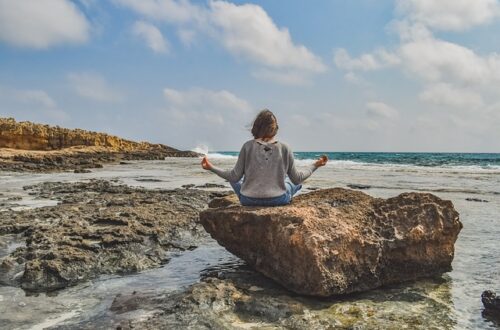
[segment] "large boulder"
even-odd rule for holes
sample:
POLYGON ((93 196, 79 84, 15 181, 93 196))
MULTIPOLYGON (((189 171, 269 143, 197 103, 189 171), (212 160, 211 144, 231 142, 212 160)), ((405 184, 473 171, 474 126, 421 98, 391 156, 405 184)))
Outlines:
POLYGON ((226 249, 244 260, 258 271, 280 283, 287 288, 299 294, 319 296, 328 296, 363 291, 386 285, 438 275, 451 270, 451 265, 454 255, 454 244, 462 227, 458 214, 450 201, 443 200, 431 194, 419 193, 405 193, 393 198, 386 199, 374 198, 362 192, 338 188, 333 188, 304 194, 296 197, 290 205, 277 207, 241 207, 234 195, 213 200, 208 209, 200 213, 200 220, 205 229, 226 249))

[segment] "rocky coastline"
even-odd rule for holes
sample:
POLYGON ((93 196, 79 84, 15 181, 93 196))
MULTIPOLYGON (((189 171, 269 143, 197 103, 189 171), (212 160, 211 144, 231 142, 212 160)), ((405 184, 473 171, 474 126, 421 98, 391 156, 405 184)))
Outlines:
POLYGON ((130 160, 161 160, 167 157, 196 157, 200 155, 191 151, 182 151, 165 145, 131 141, 107 134, 94 132, 78 129, 70 129, 27 122, 17 122, 12 118, 0 118, 0 171, 32 172, 82 171, 94 168, 99 168, 108 163, 117 163, 130 160))
POLYGON ((202 227, 198 223, 198 212, 205 208, 209 200, 224 193, 210 192, 196 189, 152 190, 131 187, 101 180, 91 180, 87 182, 70 183, 50 182, 24 187, 28 192, 38 198, 50 198, 58 201, 59 205, 18 211, 0 211, 0 238, 19 234, 23 244, 2 259, 0 266, 0 284, 4 285, 19 286, 28 291, 49 291, 64 288, 96 277, 102 274, 127 274, 158 266, 169 261, 168 252, 197 248, 198 244, 206 235, 202 227))
MULTIPOLYGON (((211 236, 241 259, 237 263, 202 269, 201 278, 175 290, 159 287, 151 291, 126 288, 110 297, 111 303, 91 317, 53 325, 51 329, 93 329, 97 328, 140 329, 176 328, 185 329, 306 329, 399 328, 403 325, 416 329, 439 328, 452 329, 457 323, 450 308, 452 304, 451 281, 446 272, 451 269, 455 241, 462 226, 452 204, 429 194, 408 193, 386 200, 371 197, 360 191, 372 188, 367 185, 350 185, 353 190, 310 188, 314 192, 297 197, 292 205, 282 208, 241 208, 224 185, 208 183, 202 185, 187 182, 178 190, 149 189, 124 185, 115 180, 90 179, 77 182, 45 182, 24 187, 26 193, 35 199, 56 201, 57 205, 17 210, 8 207, 17 201, 2 197, 0 219, 0 286, 10 287, 29 295, 53 295, 93 283, 106 276, 128 276, 162 268, 181 254, 194 253, 215 243, 211 236), (324 219, 337 219, 334 224, 324 219)), ((178 150, 164 145, 130 141, 106 134, 48 126, 0 118, 0 171, 35 172, 75 171, 84 173, 111 163, 125 164, 133 160, 161 160, 167 157, 198 157, 197 153, 178 150)), ((483 296, 485 318, 498 320, 498 297, 489 292, 483 296)), ((157 178, 140 178, 135 181, 156 182, 157 178)), ((12 320, 0 317, 0 328, 12 320)))
MULTIPOLYGON (((31 293, 58 290, 94 279, 106 274, 125 275, 160 266, 171 261, 171 253, 205 247, 210 238, 199 221, 199 212, 209 212, 207 205, 219 207, 234 200, 234 195, 211 185, 201 186, 187 185, 183 188, 170 190, 136 188, 104 180, 88 180, 81 182, 48 182, 25 187, 26 192, 36 198, 57 200, 58 205, 18 211, 8 210, 0 213, 0 234, 2 239, 15 236, 24 243, 2 258, 0 269, 0 285, 18 286, 31 293)), ((242 263, 203 270, 200 281, 180 290, 170 291, 162 288, 152 291, 137 291, 133 286, 114 296, 105 313, 76 323, 62 324, 51 328, 58 329, 82 328, 151 329, 167 328, 201 329, 271 328, 275 329, 396 328, 402 324, 419 330, 430 327, 452 329, 456 323, 449 308, 451 304, 451 282, 446 275, 420 281, 393 285, 349 295, 318 298, 296 294, 242 263)), ((335 208, 349 207, 345 197, 343 203, 335 203, 335 208)), ((317 190, 310 194, 325 195, 325 190, 317 190)), ((362 192, 349 191, 343 193, 357 195, 362 192)))

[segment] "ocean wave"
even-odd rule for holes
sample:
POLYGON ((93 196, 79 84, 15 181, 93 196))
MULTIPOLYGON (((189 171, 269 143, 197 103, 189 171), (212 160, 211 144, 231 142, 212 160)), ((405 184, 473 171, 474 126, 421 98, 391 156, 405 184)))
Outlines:
MULTIPOLYGON (((326 167, 342 169, 363 170, 373 170, 414 173, 421 172, 444 173, 454 173, 458 174, 463 173, 475 173, 496 174, 500 174, 500 165, 482 164, 473 164, 469 165, 459 164, 445 164, 431 165, 404 163, 378 162, 368 162, 356 160, 330 159, 326 165, 326 167)), ((208 157, 214 159, 237 160, 237 153, 230 154, 225 152, 208 152, 208 157)), ((305 166, 309 166, 315 162, 318 158, 302 158, 295 156, 295 164, 300 167, 305 166)), ((316 154, 311 153, 310 156, 314 157, 316 154)), ((319 152, 317 156, 321 155, 319 152)))
POLYGON ((217 159, 237 159, 237 156, 224 153, 217 152, 213 152, 209 151, 209 147, 208 146, 203 144, 199 144, 194 148, 190 151, 196 152, 200 154, 206 155, 208 158, 217 159))
POLYGON ((190 150, 192 151, 200 154, 207 155, 209 153, 208 149, 209 149, 207 145, 206 145, 200 144, 202 145, 198 145, 194 148, 190 150))
POLYGON ((219 159, 233 159, 235 160, 239 157, 237 156, 232 155, 217 153, 210 153, 210 151, 207 155, 208 158, 219 159))
MULTIPOLYGON (((430 166, 426 166, 411 164, 378 163, 365 162, 349 160, 329 160, 325 166, 343 169, 367 169, 391 171, 404 172, 435 172, 458 173, 480 173, 482 172, 490 174, 500 174, 500 166, 496 165, 450 165, 430 166)), ((315 159, 296 159, 295 162, 298 166, 306 166, 311 164, 317 160, 315 159)))

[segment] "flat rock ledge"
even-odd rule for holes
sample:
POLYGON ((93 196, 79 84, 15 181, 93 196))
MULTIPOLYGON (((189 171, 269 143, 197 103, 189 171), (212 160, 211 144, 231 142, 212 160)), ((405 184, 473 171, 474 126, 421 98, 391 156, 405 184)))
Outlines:
POLYGON ((208 208, 200 213, 200 221, 208 233, 229 251, 247 262, 251 267, 296 293, 315 296, 329 296, 364 291, 387 285, 434 276, 450 271, 454 253, 454 244, 462 227, 458 213, 451 202, 426 193, 405 193, 390 199, 374 198, 362 192, 339 188, 331 188, 300 195, 289 205, 277 207, 240 207, 235 195, 213 199, 208 208))
POLYGON ((45 182, 37 185, 24 187, 34 198, 51 199, 60 202, 56 205, 23 210, 5 210, 0 212, 0 247, 7 247, 0 251, 0 285, 19 286, 28 291, 53 291, 93 279, 103 274, 129 274, 160 266, 168 262, 172 253, 196 248, 208 236, 198 222, 198 212, 205 208, 209 200, 223 193, 190 189, 162 190, 156 189, 152 190, 118 184, 103 180, 91 180, 83 182, 45 182))

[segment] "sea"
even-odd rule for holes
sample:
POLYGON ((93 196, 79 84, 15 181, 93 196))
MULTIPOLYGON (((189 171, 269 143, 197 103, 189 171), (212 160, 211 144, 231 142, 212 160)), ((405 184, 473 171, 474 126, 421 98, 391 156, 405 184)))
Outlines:
MULTIPOLYGON (((394 153, 396 152, 297 152, 293 154, 296 160, 313 160, 325 154, 333 163, 339 165, 376 165, 395 166, 399 165, 404 166, 431 167, 469 167, 472 169, 478 168, 487 169, 500 169, 500 153, 428 153, 406 152, 394 153)), ((238 152, 230 151, 217 152, 212 154, 215 158, 237 157, 238 152)))
MULTIPOLYGON (((386 198, 410 191, 434 193, 441 198, 452 201, 460 216, 463 228, 455 245, 455 255, 451 270, 438 280, 427 280, 405 284, 397 288, 399 294, 386 295, 389 289, 374 291, 370 299, 375 311, 370 320, 377 328, 384 329, 385 324, 394 324, 394 319, 401 320, 400 328, 437 329, 497 329, 500 325, 482 312, 481 293, 485 290, 493 290, 500 294, 500 153, 383 153, 361 152, 318 152, 295 152, 296 164, 299 169, 325 154, 329 159, 328 164, 315 172, 304 184, 301 194, 319 188, 341 187, 346 188, 353 187, 373 196, 386 198), (420 321, 410 326, 404 321, 410 315, 420 321), (420 292, 418 300, 410 292, 420 292)), ((127 276, 103 276, 93 281, 62 290, 56 294, 29 295, 19 288, 0 286, 0 329, 40 329, 54 327, 77 327, 82 322, 112 317, 106 312, 115 295, 133 290, 144 291, 161 289, 168 291, 183 290, 200 280, 200 275, 207 270, 232 264, 239 265, 243 262, 213 242, 207 239, 199 248, 174 255, 169 263, 162 267, 127 276)), ((36 198, 24 191, 23 186, 46 181, 76 181, 94 179, 116 180, 120 183, 154 189, 178 188, 186 184, 218 183, 227 187, 210 189, 230 189, 229 184, 212 173, 200 168, 200 158, 168 158, 157 161, 135 161, 125 165, 108 165, 86 174, 69 173, 45 174, 0 172, 0 201, 4 208, 19 209, 54 205, 57 201, 36 198)), ((237 160, 237 151, 207 152, 208 159, 221 168, 231 168, 237 160)), ((0 235, 0 258, 23 244, 22 237, 0 235)), ((352 328, 363 329, 363 324, 354 324, 352 328)))

